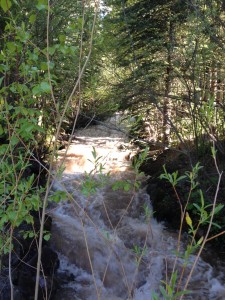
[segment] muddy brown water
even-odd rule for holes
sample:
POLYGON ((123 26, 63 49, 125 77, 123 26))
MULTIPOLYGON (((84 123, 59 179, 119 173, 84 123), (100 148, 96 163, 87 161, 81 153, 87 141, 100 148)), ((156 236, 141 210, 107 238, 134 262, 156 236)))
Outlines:
MULTIPOLYGON (((96 300, 151 300, 153 291, 159 292, 159 287, 172 271, 175 260, 175 251, 177 244, 177 234, 169 231, 152 217, 146 222, 143 206, 148 207, 151 212, 151 202, 144 186, 145 176, 141 176, 142 185, 138 191, 131 190, 127 192, 121 189, 113 190, 114 183, 118 180, 127 180, 131 183, 137 179, 128 159, 133 150, 130 146, 125 133, 125 125, 121 124, 119 116, 106 122, 107 126, 95 126, 75 132, 76 137, 67 151, 63 150, 59 154, 58 167, 60 162, 64 158, 65 169, 61 178, 55 180, 53 190, 65 190, 68 194, 67 200, 49 208, 49 212, 53 220, 51 244, 58 253, 60 258, 60 267, 58 271, 67 278, 55 296, 54 300, 96 300), (111 173, 102 183, 102 176, 93 172, 93 146, 96 151, 98 160, 104 167, 103 174, 111 173), (97 187, 95 193, 86 196, 81 192, 90 173, 97 187), (122 128, 123 131, 114 130, 115 126, 122 128)), ((225 299, 225 287, 222 261, 218 264, 222 267, 216 269, 206 261, 200 259, 193 274, 189 287, 188 288, 193 292, 182 299, 204 300, 211 299, 220 300, 225 299)), ((185 282, 195 258, 194 254, 189 260, 181 285, 185 282)), ((181 257, 177 261, 177 269, 181 271, 184 262, 181 257)))

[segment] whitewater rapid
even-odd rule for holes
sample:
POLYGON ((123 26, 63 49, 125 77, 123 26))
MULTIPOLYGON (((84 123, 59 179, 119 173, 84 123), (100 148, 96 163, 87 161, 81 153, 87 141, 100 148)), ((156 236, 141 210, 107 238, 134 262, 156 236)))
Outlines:
MULTIPOLYGON (((177 234, 168 231, 153 218, 151 202, 145 188, 146 179, 143 175, 139 178, 132 168, 130 158, 135 150, 129 144, 125 129, 125 125, 118 114, 103 124, 76 131, 75 136, 67 151, 63 150, 59 152, 58 162, 54 165, 56 171, 62 161, 64 162, 64 171, 61 178, 55 180, 53 190, 67 191, 67 199, 49 207, 49 213, 53 219, 51 245, 59 253, 60 263, 59 273, 63 279, 59 289, 54 298, 56 300, 132 300, 153 300, 153 292, 160 294, 159 287, 168 279, 173 268, 177 243, 177 234), (115 190, 115 183, 119 180, 130 184, 131 188, 127 192, 122 188, 115 190), (137 192, 131 185, 138 180, 142 182, 137 192), (97 158, 98 169, 94 169, 95 163, 97 158), (146 210, 150 213, 147 219, 146 210), (102 167, 99 173, 100 163, 102 167)), ((205 300, 210 299, 220 300, 225 299, 224 273, 215 275, 214 270, 211 265, 200 259, 188 288, 193 291, 190 295, 186 295, 183 299, 205 300)), ((194 260, 196 256, 191 256, 181 283, 183 285, 194 260)), ((180 257, 177 261, 177 269, 181 270, 184 261, 180 257)), ((158 299, 164 299, 161 295, 158 299)))

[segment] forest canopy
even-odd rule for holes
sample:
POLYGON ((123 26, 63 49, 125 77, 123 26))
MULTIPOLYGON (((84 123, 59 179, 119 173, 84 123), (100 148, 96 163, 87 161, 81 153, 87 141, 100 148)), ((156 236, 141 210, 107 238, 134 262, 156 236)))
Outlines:
POLYGON ((73 92, 71 104, 66 112, 63 122, 64 130, 69 132, 78 110, 80 111, 80 120, 86 118, 98 120, 109 116, 118 110, 127 110, 138 119, 142 119, 143 136, 149 140, 161 140, 165 145, 191 139, 196 141, 197 148, 206 134, 215 140, 224 135, 224 29, 224 1, 182 1, 178 0, 156 1, 106 1, 99 4, 93 2, 49 1, 50 8, 48 12, 48 1, 43 0, 34 2, 11 1, 1 0, 2 17, 1 22, 1 96, 9 101, 12 106, 18 105, 24 108, 35 109, 39 116, 34 117, 42 120, 42 127, 46 133, 52 132, 52 128, 72 91, 81 69, 85 65, 78 88, 73 92), (94 15, 96 10, 98 11, 94 22, 94 15))

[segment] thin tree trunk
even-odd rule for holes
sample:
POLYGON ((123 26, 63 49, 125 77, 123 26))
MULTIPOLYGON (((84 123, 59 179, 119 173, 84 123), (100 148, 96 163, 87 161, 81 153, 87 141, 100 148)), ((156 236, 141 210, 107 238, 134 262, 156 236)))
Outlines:
POLYGON ((174 36, 173 38, 174 32, 174 26, 172 21, 170 21, 169 24, 169 36, 167 50, 167 66, 166 70, 165 87, 165 94, 163 106, 163 143, 165 147, 169 145, 171 128, 169 120, 171 112, 170 106, 169 95, 171 91, 171 86, 172 82, 171 78, 172 68, 172 58, 173 48, 174 36))

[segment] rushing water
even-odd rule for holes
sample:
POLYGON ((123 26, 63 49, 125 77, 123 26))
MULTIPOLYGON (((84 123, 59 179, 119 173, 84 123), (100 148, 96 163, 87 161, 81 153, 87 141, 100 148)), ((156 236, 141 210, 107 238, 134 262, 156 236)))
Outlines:
MULTIPOLYGON (((70 300, 74 299, 85 300, 126 300, 130 299, 141 300, 151 300, 153 291, 159 292, 159 286, 162 285, 161 280, 165 280, 171 274, 175 260, 174 251, 177 245, 176 234, 166 231, 162 224, 157 223, 153 217, 147 222, 143 207, 151 209, 150 199, 145 190, 144 183, 146 179, 142 177, 142 184, 140 190, 134 193, 133 188, 126 192, 121 189, 113 190, 113 184, 118 180, 128 180, 134 183, 136 176, 130 165, 129 157, 132 150, 128 144, 126 136, 122 131, 114 130, 114 126, 118 125, 119 119, 115 117, 102 125, 94 126, 76 132, 76 137, 66 153, 65 150, 59 153, 59 163, 64 157, 65 169, 61 179, 54 182, 54 189, 67 191, 68 199, 50 208, 50 213, 53 219, 52 234, 52 245, 59 254, 60 260, 60 267, 59 272, 62 279, 61 287, 54 299, 59 300, 70 300), (110 172, 110 176, 102 176, 92 171, 94 167, 93 147, 95 147, 97 157, 104 167, 103 174, 110 172), (81 192, 86 187, 93 187, 95 181, 95 192, 88 195, 81 192), (92 180, 88 183, 90 172, 92 180)), ((200 259, 190 282, 189 288, 193 294, 187 295, 182 299, 210 299, 221 300, 225 298, 224 272, 215 272, 212 266, 200 259)), ((190 256, 190 262, 187 266, 181 286, 187 277, 195 256, 190 256)), ((180 257, 177 261, 177 269, 182 270, 183 261, 180 257)))

